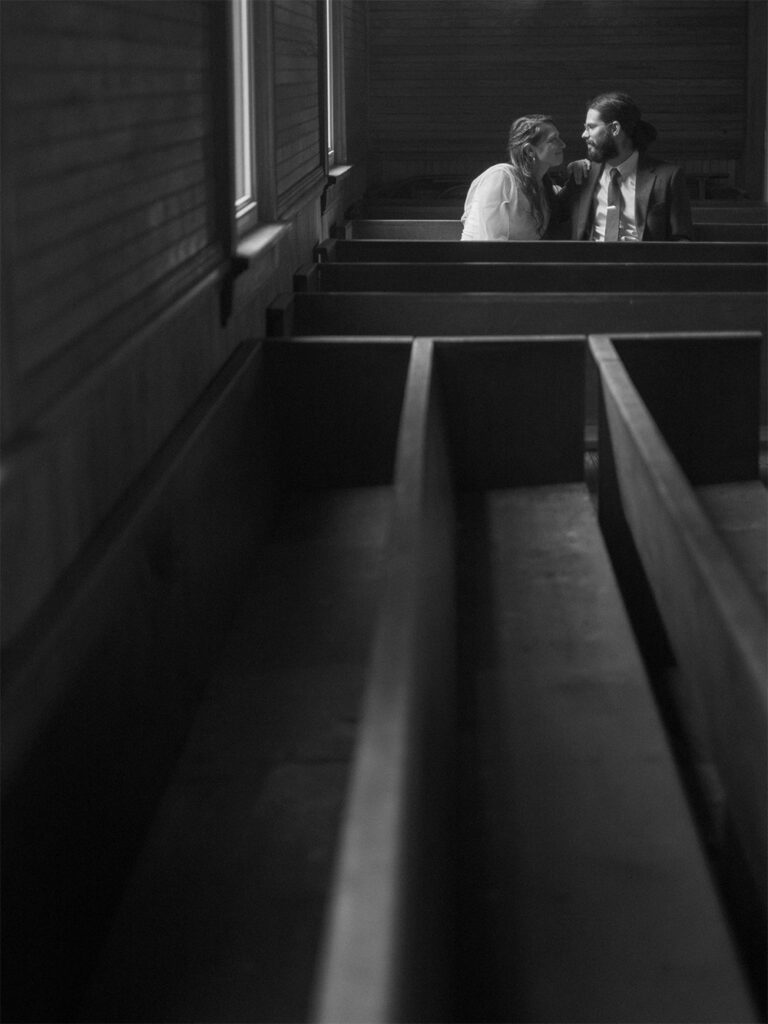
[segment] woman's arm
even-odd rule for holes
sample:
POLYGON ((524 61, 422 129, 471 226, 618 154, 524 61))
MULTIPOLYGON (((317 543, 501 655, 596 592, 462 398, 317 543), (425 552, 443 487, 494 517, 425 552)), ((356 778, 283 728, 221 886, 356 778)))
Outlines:
POLYGON ((509 176, 502 167, 489 169, 475 187, 470 199, 464 221, 463 240, 509 240, 509 201, 510 195, 509 176))

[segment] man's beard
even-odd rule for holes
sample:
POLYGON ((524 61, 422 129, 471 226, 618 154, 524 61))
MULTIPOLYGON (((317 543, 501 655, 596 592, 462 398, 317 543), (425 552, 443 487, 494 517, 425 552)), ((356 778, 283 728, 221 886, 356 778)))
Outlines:
POLYGON ((614 156, 618 153, 618 149, 615 138, 611 135, 607 135, 600 143, 593 142, 587 146, 588 155, 590 160, 597 163, 602 163, 606 160, 614 156))

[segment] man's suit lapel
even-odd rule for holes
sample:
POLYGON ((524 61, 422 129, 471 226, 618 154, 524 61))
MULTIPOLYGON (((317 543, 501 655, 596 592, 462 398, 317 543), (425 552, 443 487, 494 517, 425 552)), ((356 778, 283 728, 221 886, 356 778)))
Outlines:
POLYGON ((638 165, 636 175, 635 214, 638 239, 642 240, 644 235, 647 213, 650 199, 656 177, 654 165, 644 162, 641 156, 638 165))
POLYGON ((593 164, 590 168, 589 176, 585 185, 580 194, 577 207, 576 228, 573 237, 577 239, 589 238, 591 233, 594 197, 603 168, 602 164, 593 164))

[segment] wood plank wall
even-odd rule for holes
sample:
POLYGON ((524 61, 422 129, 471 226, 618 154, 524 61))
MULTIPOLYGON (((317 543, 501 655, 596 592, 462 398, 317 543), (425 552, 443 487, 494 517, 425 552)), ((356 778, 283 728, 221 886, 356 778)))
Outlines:
MULTIPOLYGON (((226 0, 0 0, 2 52, 2 301, 3 411, 2 465, 3 871, 4 878, 3 1020, 75 1020, 73 1009, 193 711, 271 513, 270 490, 253 447, 263 402, 255 389, 266 306, 290 287, 294 268, 309 261, 321 233, 322 151, 316 6, 312 0, 255 0, 260 22, 278 26, 261 34, 260 106, 266 124, 258 139, 266 218, 285 222, 268 247, 253 253, 231 289, 231 316, 223 322, 221 298, 230 267, 227 120, 223 94, 228 80, 226 0), (285 101, 294 83, 302 115, 285 101)), ((365 16, 353 0, 349 13, 357 56, 346 65, 348 90, 356 96, 355 155, 365 161, 365 16)), ((334 191, 341 209, 360 199, 365 178, 350 172, 334 191)))
POLYGON ((314 0, 276 0, 273 17, 277 178, 278 182, 278 213, 282 215, 291 208, 297 196, 314 180, 322 180, 325 172, 322 121, 319 114, 320 67, 318 7, 314 0))
POLYGON ((204 3, 12 3, 4 3, 4 40, 12 35, 14 46, 4 46, 2 102, 4 198, 13 195, 12 221, 5 222, 5 255, 16 268, 4 292, 9 309, 4 327, 4 401, 6 438, 20 428, 129 334, 156 315, 191 282, 222 259, 217 227, 210 213, 214 191, 208 10, 204 3))
POLYGON ((346 94, 346 146, 344 156, 344 163, 358 163, 366 160, 367 153, 367 135, 368 115, 367 92, 367 7, 358 0, 343 0, 343 29, 346 94))
MULTIPOLYGON (((225 139, 219 105, 226 68, 217 49, 225 39, 225 0, 2 0, 2 243, 3 643, 21 634, 49 599, 84 549, 241 340, 264 333, 266 305, 290 286, 292 270, 310 259, 321 234, 320 195, 325 181, 321 130, 317 8, 314 0, 274 0, 271 38, 274 105, 270 138, 261 140, 277 186, 267 214, 292 228, 236 279, 230 321, 220 324, 219 292, 228 265, 225 139)), ((349 95, 354 97, 351 137, 355 159, 365 156, 365 5, 349 0, 346 75, 349 95)), ((344 209, 358 199, 366 180, 357 173, 335 189, 338 206, 344 209)))
POLYGON ((726 175, 733 184, 744 177, 740 165, 745 141, 748 2, 730 0, 524 0, 369 0, 371 176, 382 183, 420 174, 452 174, 473 176, 489 164, 504 159, 509 123, 522 113, 543 112, 553 115, 567 143, 567 160, 585 155, 580 133, 588 101, 603 90, 622 89, 631 93, 660 134, 653 154, 685 164, 687 170, 726 175))

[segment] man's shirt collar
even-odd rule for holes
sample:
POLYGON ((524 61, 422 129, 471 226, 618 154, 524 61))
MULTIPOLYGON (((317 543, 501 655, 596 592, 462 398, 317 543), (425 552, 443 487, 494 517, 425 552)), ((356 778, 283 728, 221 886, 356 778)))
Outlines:
MULTIPOLYGON (((620 173, 622 180, 627 180, 636 176, 639 157, 639 152, 635 149, 626 160, 621 165, 616 165, 620 173)), ((611 166, 605 163, 601 177, 607 180, 610 174, 611 166)))

